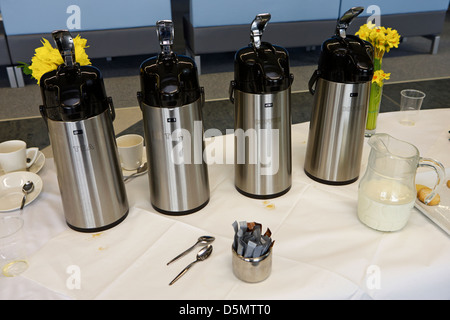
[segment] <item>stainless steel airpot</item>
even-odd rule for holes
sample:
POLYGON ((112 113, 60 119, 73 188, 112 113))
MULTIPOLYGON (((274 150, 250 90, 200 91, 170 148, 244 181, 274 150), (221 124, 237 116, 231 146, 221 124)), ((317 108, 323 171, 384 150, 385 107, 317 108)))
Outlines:
POLYGON ((99 70, 93 66, 80 66, 76 61, 74 45, 72 37, 67 30, 53 31, 53 37, 64 61, 56 70, 44 74, 40 80, 40 86, 43 103, 40 107, 41 114, 47 125, 54 158, 65 217, 68 225, 75 230, 85 232, 95 232, 111 228, 124 220, 128 212, 128 202, 115 140, 113 122, 115 115, 111 98, 106 95, 102 76, 99 70))
POLYGON ((265 28, 272 15, 267 13, 257 15, 251 25, 251 41, 249 45, 236 52, 234 64, 234 79, 230 84, 230 100, 235 107, 235 186, 238 191, 246 196, 254 198, 272 198, 280 196, 288 192, 291 186, 292 165, 291 160, 291 85, 294 77, 289 73, 289 56, 286 49, 261 40, 265 28))

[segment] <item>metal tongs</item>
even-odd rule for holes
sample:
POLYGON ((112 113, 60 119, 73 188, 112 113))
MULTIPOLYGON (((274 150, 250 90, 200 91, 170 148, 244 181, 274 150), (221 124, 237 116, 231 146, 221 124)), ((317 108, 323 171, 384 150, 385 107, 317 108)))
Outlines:
POLYGON ((269 13, 261 13, 263 14, 258 14, 253 21, 251 25, 251 40, 253 44, 253 46, 257 49, 259 49, 261 45, 261 38, 263 33, 265 29, 266 24, 268 23, 271 18, 271 14, 269 13))

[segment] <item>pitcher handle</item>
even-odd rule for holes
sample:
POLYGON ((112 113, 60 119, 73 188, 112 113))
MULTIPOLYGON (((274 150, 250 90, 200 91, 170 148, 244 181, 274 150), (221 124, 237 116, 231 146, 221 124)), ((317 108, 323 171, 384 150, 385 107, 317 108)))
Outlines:
POLYGON ((425 198, 424 203, 427 204, 435 197, 437 189, 442 185, 445 180, 445 169, 443 165, 438 161, 434 159, 430 158, 423 158, 421 157, 419 161, 419 167, 425 167, 433 169, 436 173, 437 177, 437 181, 433 188, 432 189, 431 193, 425 198))

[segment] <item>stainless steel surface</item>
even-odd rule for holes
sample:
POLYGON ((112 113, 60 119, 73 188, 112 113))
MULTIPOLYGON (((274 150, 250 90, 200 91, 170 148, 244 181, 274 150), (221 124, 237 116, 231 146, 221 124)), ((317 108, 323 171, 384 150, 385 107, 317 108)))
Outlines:
POLYGON ((81 229, 96 229, 105 227, 115 223, 124 217, 128 211, 128 202, 121 169, 115 140, 110 111, 106 111, 94 117, 80 121, 69 122, 48 120, 49 135, 53 151, 59 184, 66 221, 71 227, 81 229))
POLYGON ((290 88, 271 94, 255 94, 245 93, 239 90, 235 90, 235 184, 238 189, 252 196, 271 197, 289 190, 292 178, 291 139, 291 123, 290 88))
POLYGON ((22 210, 26 202, 27 195, 33 191, 34 189, 34 184, 32 181, 28 181, 23 185, 22 190, 23 194, 24 193, 21 204, 20 209, 21 210, 22 210))
POLYGON ((166 214, 187 214, 202 208, 209 200, 210 192, 209 188, 208 169, 203 157, 204 144, 203 137, 203 129, 201 111, 201 98, 193 103, 179 107, 170 108, 154 107, 141 103, 141 108, 143 112, 147 158, 150 164, 149 177, 151 202, 155 209, 166 214))
POLYGON ((182 257, 188 253, 192 250, 199 244, 207 244, 213 242, 215 239, 215 237, 209 236, 202 236, 200 237, 199 237, 196 243, 192 246, 177 256, 167 263, 167 265, 168 265, 182 257))
POLYGON ((139 166, 135 173, 132 174, 124 178, 124 182, 125 182, 131 179, 141 175, 147 173, 148 169, 148 162, 144 162, 140 167, 139 166))
POLYGON ((177 280, 183 276, 195 263, 206 260, 211 254, 213 250, 213 248, 211 245, 207 245, 201 249, 197 255, 196 260, 191 263, 182 270, 169 284, 170 285, 174 284, 177 280))
POLYGON ((364 137, 370 88, 370 82, 359 84, 348 84, 332 82, 319 78, 316 88, 313 109, 310 124, 304 169, 309 176, 328 183, 349 183, 355 181, 359 176, 364 137))
POLYGON ((246 282, 253 283, 260 282, 266 279, 270 275, 272 268, 272 248, 265 254, 259 257, 251 258, 246 258, 241 255, 238 255, 232 247, 232 268, 233 272, 237 278, 241 280, 246 282))

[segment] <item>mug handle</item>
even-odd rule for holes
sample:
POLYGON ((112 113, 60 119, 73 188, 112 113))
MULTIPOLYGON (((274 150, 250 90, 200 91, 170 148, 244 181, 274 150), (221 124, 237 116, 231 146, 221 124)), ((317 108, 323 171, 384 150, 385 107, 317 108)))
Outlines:
POLYGON ((425 167, 430 168, 434 170, 437 176, 437 180, 430 194, 425 198, 424 203, 427 204, 435 197, 437 189, 444 183, 445 179, 445 169, 443 165, 438 161, 434 159, 430 158, 422 158, 422 156, 419 160, 419 167, 425 167))
POLYGON ((36 160, 39 153, 39 148, 35 147, 31 147, 33 148, 27 148, 26 151, 27 162, 26 163, 26 168, 30 168, 34 163, 36 160), (29 161, 27 160, 30 159, 29 161))

